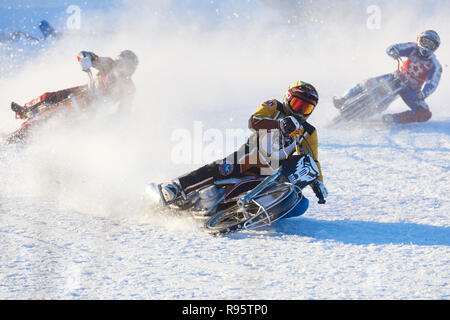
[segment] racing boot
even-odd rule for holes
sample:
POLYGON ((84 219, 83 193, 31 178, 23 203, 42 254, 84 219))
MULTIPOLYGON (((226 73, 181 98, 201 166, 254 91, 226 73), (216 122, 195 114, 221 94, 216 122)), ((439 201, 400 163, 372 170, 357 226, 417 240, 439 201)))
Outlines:
POLYGON ((21 106, 18 104, 14 102, 11 102, 11 109, 22 118, 25 118, 26 116, 26 111, 27 111, 25 107, 21 106))
POLYGON ((342 109, 344 105, 346 100, 345 98, 341 98, 333 97, 333 104, 336 109, 341 110, 342 110, 342 109))
POLYGON ((177 183, 173 182, 171 183, 163 184, 161 187, 161 191, 162 195, 164 198, 165 202, 172 202, 178 198, 181 193, 181 188, 177 183))

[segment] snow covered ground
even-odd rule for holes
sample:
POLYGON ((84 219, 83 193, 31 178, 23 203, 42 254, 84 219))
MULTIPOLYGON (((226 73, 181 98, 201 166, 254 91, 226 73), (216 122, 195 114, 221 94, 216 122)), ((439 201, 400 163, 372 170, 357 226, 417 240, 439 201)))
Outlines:
MULTIPOLYGON (((80 127, 62 129, 53 127, 43 131, 27 146, 0 145, 0 299, 450 299, 450 176, 450 118, 446 104, 450 98, 448 90, 449 25, 444 11, 450 6, 444 1, 437 1, 426 12, 419 1, 400 12, 395 2, 380 2, 382 22, 380 29, 368 30, 366 26, 366 6, 353 4, 353 15, 344 23, 328 12, 318 12, 318 20, 329 19, 302 28, 289 24, 274 24, 274 20, 284 21, 285 16, 265 2, 250 1, 240 8, 234 1, 218 1, 216 6, 231 12, 224 19, 217 19, 217 10, 192 7, 191 15, 201 14, 207 21, 192 21, 192 16, 179 20, 164 16, 172 8, 157 0, 136 12, 130 2, 124 2, 115 29, 124 31, 109 36, 102 43, 97 36, 65 39, 30 59, 14 74, 0 77, 0 133, 5 135, 19 126, 9 109, 9 101, 25 102, 44 92, 86 82, 75 61, 77 51, 86 49, 113 56, 125 48, 134 49, 142 60, 135 79, 138 90, 133 115, 126 119, 95 118, 80 127), (176 165, 172 157, 173 133, 180 129, 194 132, 197 124, 202 123, 203 134, 246 127, 248 118, 260 102, 272 98, 281 98, 287 85, 298 78, 315 83, 321 94, 320 105, 311 118, 319 133, 319 155, 330 195, 326 205, 319 206, 310 190, 305 191, 312 205, 304 216, 284 221, 271 229, 257 232, 243 232, 221 237, 207 236, 196 221, 163 215, 142 208, 141 196, 146 182, 170 179, 226 153, 224 145, 207 135, 192 136, 193 150, 201 145, 210 147, 191 162, 176 165), (439 30, 443 38, 438 57, 445 68, 441 86, 429 100, 434 116, 430 122, 399 127, 359 126, 343 129, 327 129, 326 124, 336 113, 331 104, 331 96, 340 94, 360 79, 393 71, 396 64, 383 54, 385 47, 394 42, 413 41, 418 32, 431 27, 439 30), (245 12, 261 12, 251 17, 245 12), (129 15, 136 17, 130 25, 129 15)), ((405 106, 397 100, 389 111, 405 110, 405 106)), ((351 6, 352 1, 343 1, 342 6, 351 6)), ((104 21, 112 21, 109 12, 104 21)))
MULTIPOLYGON (((431 122, 426 126, 404 129, 393 132, 378 130, 376 135, 366 130, 360 132, 370 137, 359 136, 351 141, 335 138, 336 132, 322 133, 322 160, 328 174, 327 184, 331 195, 325 208, 314 203, 305 216, 282 222, 273 230, 235 234, 224 237, 213 238, 203 233, 200 224, 178 218, 167 218, 130 212, 130 217, 115 217, 91 214, 76 210, 57 209, 52 201, 41 201, 23 194, 8 195, 2 190, 0 213, 1 217, 1 270, 0 293, 2 298, 65 299, 276 299, 449 299, 449 248, 450 244, 448 212, 450 132, 447 122, 431 122), (420 144, 431 140, 432 146, 420 144)), ((2 169, 3 174, 13 163, 8 163, 2 169)), ((2 157, 7 151, 2 147, 2 157)))

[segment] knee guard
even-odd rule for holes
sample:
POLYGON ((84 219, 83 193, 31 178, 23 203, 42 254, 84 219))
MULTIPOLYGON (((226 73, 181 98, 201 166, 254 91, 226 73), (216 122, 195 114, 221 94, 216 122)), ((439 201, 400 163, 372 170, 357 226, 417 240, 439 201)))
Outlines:
POLYGON ((403 124, 418 122, 425 122, 431 119, 432 115, 431 111, 428 109, 423 108, 419 108, 415 111, 408 111, 401 113, 393 115, 394 119, 394 122, 398 123, 403 124))

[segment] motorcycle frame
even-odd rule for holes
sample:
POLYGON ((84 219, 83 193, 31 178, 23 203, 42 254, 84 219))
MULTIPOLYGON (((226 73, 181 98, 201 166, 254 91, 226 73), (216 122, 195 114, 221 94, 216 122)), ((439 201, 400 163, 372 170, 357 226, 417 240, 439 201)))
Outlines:
POLYGON ((388 91, 388 95, 379 101, 375 103, 377 107, 378 107, 385 102, 390 98, 394 98, 392 102, 397 98, 398 93, 406 87, 406 85, 400 77, 401 71, 401 65, 403 61, 400 56, 396 59, 397 63, 397 71, 392 74, 393 79, 391 80, 393 81, 388 81, 385 79, 383 79, 377 83, 379 84, 373 88, 372 87, 372 92, 374 91, 381 86, 388 91), (393 88, 392 84, 396 83, 397 81, 400 82, 400 86, 397 87, 399 88, 393 88))
POLYGON ((301 201, 304 197, 299 187, 291 184, 285 183, 290 189, 285 195, 278 200, 274 202, 268 207, 266 208, 255 199, 250 200, 259 207, 258 211, 253 217, 249 217, 247 213, 243 207, 245 218, 248 219, 244 224, 244 229, 248 230, 252 229, 253 230, 259 228, 271 226, 272 224, 281 219, 290 213, 295 207, 295 204, 291 208, 275 219, 272 220, 271 216, 267 211, 276 206, 291 196, 293 192, 297 193, 301 197, 296 202, 301 201), (265 218, 261 219, 257 219, 264 213, 265 218), (254 222, 253 220, 258 220, 254 222))
POLYGON ((392 74, 394 80, 390 81, 383 79, 377 83, 379 84, 370 90, 372 96, 375 96, 375 92, 378 88, 383 87, 388 93, 386 96, 379 100, 374 103, 378 107, 385 103, 388 99, 393 98, 397 98, 397 96, 401 90, 403 90, 406 86, 399 77, 397 73, 392 74), (401 83, 400 87, 395 88, 394 84, 395 84, 396 81, 400 81, 401 83))

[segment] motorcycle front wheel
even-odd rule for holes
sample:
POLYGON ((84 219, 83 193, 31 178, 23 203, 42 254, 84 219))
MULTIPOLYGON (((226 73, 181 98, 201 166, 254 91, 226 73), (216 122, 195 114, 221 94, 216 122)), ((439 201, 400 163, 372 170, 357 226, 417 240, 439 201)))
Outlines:
POLYGON ((225 234, 242 230, 250 230, 272 225, 276 221, 288 214, 297 204, 303 197, 301 193, 293 186, 289 184, 283 184, 270 187, 249 203, 242 208, 236 203, 223 209, 218 211, 216 214, 206 221, 205 226, 206 232, 215 235, 225 234))

